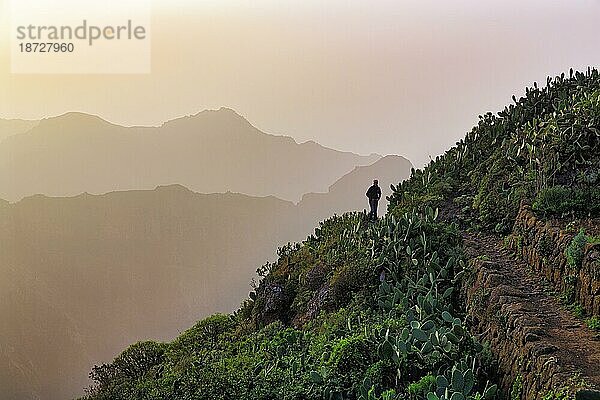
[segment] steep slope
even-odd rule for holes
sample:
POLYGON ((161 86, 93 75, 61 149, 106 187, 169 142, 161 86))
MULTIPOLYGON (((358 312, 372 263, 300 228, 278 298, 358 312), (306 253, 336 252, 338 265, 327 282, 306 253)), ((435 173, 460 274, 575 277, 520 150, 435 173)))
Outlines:
POLYGON ((257 266, 271 257, 280 240, 293 239, 296 217, 294 204, 273 198, 255 198, 234 194, 199 195, 177 186, 170 186, 151 191, 113 193, 101 196, 82 195, 72 198, 49 198, 37 196, 0 208, 0 272, 3 277, 0 298, 2 322, 0 329, 0 358, 5 359, 0 384, 3 400, 23 400, 32 398, 61 399, 77 396, 87 384, 87 371, 96 361, 110 359, 126 343, 144 338, 168 339, 202 316, 219 311, 227 312, 239 305, 241 299, 250 289, 249 283, 257 266), (23 388, 30 389, 30 396, 23 396, 23 388), (14 384, 14 393, 6 387, 14 384))
POLYGON ((156 128, 142 127, 127 128, 111 124, 97 117, 79 113, 71 113, 43 120, 34 128, 25 134, 11 136, 0 143, 0 198, 12 201, 31 195, 71 196, 84 192, 99 194, 116 190, 151 189, 157 186, 178 183, 198 192, 207 193, 231 191, 257 196, 273 196, 297 202, 304 193, 323 191, 336 179, 358 165, 369 165, 381 157, 374 155, 365 157, 329 149, 312 142, 299 144, 289 137, 268 135, 255 128, 245 119, 230 109, 223 108, 215 111, 204 111, 193 116, 176 119, 156 128))
MULTIPOLYGON (((0 295, 0 315, 7 323, 0 326, 0 363, 5 366, 0 373, 0 385, 3 389, 3 399, 23 400, 27 399, 58 400, 79 395, 88 384, 86 371, 95 363, 109 361, 126 343, 144 339, 167 340, 194 321, 215 312, 231 312, 251 290, 250 282, 257 266, 274 257, 277 246, 304 238, 320 220, 331 213, 333 208, 340 212, 360 209, 350 207, 347 200, 333 192, 322 196, 308 208, 271 197, 257 198, 231 193, 206 195, 196 194, 176 184, 150 191, 115 192, 100 196, 85 194, 70 198, 30 197, 12 205, 0 199, 0 271, 2 275, 0 295)), ((385 157, 386 162, 369 166, 370 173, 383 177, 390 166, 401 175, 408 175, 410 163, 400 157, 385 157)), ((355 170, 341 178, 347 188, 356 187, 357 193, 348 193, 360 204, 369 180, 355 170)))
POLYGON ((522 201, 530 203, 542 214, 549 216, 595 215, 600 213, 600 190, 598 185, 600 177, 600 160, 598 153, 600 138, 600 113, 598 104, 600 100, 600 75, 596 69, 583 73, 571 71, 571 77, 560 76, 553 79, 548 78, 546 87, 527 88, 525 96, 518 100, 513 96, 515 102, 496 115, 489 113, 480 117, 479 124, 443 156, 438 158, 396 187, 390 202, 390 208, 405 209, 424 202, 431 206, 443 206, 455 210, 465 207, 475 225, 501 233, 509 233, 522 201))
POLYGON ((95 383, 88 399, 230 399, 302 399, 306 398, 347 399, 381 398, 390 399, 407 394, 407 384, 412 384, 410 394, 423 395, 434 389, 436 378, 433 373, 443 374, 449 393, 481 393, 487 398, 493 398, 495 386, 474 381, 482 362, 477 354, 482 348, 466 331, 457 310, 452 304, 452 283, 458 268, 453 257, 460 242, 455 231, 436 222, 433 210, 423 214, 410 214, 398 219, 387 217, 378 223, 369 223, 361 213, 326 220, 302 245, 288 246, 280 250, 278 262, 261 269, 264 278, 239 311, 232 316, 218 315, 203 320, 170 343, 143 342, 130 347, 110 364, 95 367, 92 372, 95 383), (378 289, 382 262, 394 263, 385 267, 390 279, 378 289), (430 245, 439 250, 434 253, 426 249, 430 245))
POLYGON ((600 398, 598 363, 600 359, 600 336, 591 330, 598 317, 594 302, 600 282, 600 266, 596 249, 600 196, 600 152, 600 73, 590 68, 586 73, 578 72, 547 79, 547 86, 527 89, 525 95, 496 115, 486 114, 471 132, 453 148, 397 187, 390 201, 390 211, 398 215, 417 206, 439 207, 442 219, 460 224, 467 233, 466 247, 471 258, 470 278, 465 284, 468 291, 467 306, 473 319, 472 330, 490 343, 496 364, 495 370, 504 396, 527 399, 570 398, 600 398), (551 296, 554 289, 559 300, 551 296), (509 249, 517 253, 511 258, 509 249))
MULTIPOLYGON (((527 89, 526 95, 497 115, 486 114, 464 140, 393 189, 387 216, 371 224, 359 212, 325 220, 306 241, 280 249, 278 261, 260 269, 263 279, 238 312, 231 316, 217 315, 201 321, 170 343, 141 342, 126 349, 114 362, 93 368, 94 384, 87 399, 304 399, 309 398, 375 400, 409 399, 450 400, 493 399, 498 388, 488 380, 499 379, 502 398, 537 399, 598 398, 600 393, 592 391, 597 380, 598 345, 592 331, 571 317, 559 302, 549 303, 540 283, 542 276, 528 276, 527 267, 511 257, 498 234, 510 234, 521 204, 531 203, 539 217, 557 219, 578 233, 563 251, 569 261, 569 279, 577 281, 584 259, 596 280, 600 266, 592 245, 597 239, 583 232, 598 214, 600 163, 600 74, 595 70, 549 79, 545 88, 527 89), (538 359, 553 349, 549 346, 520 358, 504 357, 507 349, 521 350, 533 336, 522 342, 514 340, 527 323, 523 315, 547 320, 549 332, 533 331, 541 341, 563 342, 577 337, 590 346, 579 349, 572 343, 559 343, 557 355, 540 364, 538 359), (486 289, 498 289, 492 306, 510 305, 502 313, 483 313, 488 325, 476 325, 459 288, 472 288, 482 265, 490 270, 478 296, 473 296, 475 304, 486 305, 486 289), (492 348, 485 348, 478 338, 499 325, 492 348), (516 287, 496 285, 506 279, 516 287), (548 380, 548 368, 558 372, 548 380), (569 329, 576 329, 579 334, 570 336, 569 329)), ((522 232, 514 232, 517 247, 525 242, 522 232)))

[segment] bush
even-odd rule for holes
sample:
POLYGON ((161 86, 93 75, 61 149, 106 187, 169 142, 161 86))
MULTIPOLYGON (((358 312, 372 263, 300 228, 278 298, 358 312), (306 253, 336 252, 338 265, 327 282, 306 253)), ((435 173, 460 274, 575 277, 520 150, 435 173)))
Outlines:
POLYGON ((544 216, 563 216, 569 214, 583 216, 596 216, 600 214, 600 189, 593 187, 567 187, 558 185, 540 190, 537 194, 532 206, 533 210, 544 216))
POLYGON ((436 387, 436 376, 432 375, 433 374, 428 374, 419 380, 408 385, 407 392, 412 396, 425 396, 429 391, 433 391, 436 387))
POLYGON ((533 210, 543 215, 559 215, 563 214, 571 209, 573 204, 572 199, 572 190, 566 187, 560 186, 556 186, 544 189, 543 189, 538 193, 532 205, 533 210))
POLYGON ((235 326, 234 320, 229 316, 220 314, 216 314, 201 321, 183 333, 174 341, 169 346, 169 354, 172 356, 183 356, 179 353, 188 353, 209 348, 217 344, 222 335, 232 330, 235 326))
POLYGON ((571 242, 566 249, 565 253, 567 260, 567 264, 572 268, 578 269, 581 267, 584 255, 584 248, 588 240, 587 236, 585 234, 585 230, 582 228, 573 238, 571 242))
POLYGON ((589 318, 585 321, 587 326, 591 329, 593 330, 600 331, 600 316, 597 316, 597 315, 590 318, 589 318))
POLYGON ((357 335, 344 338, 335 343, 332 349, 328 364, 332 372, 332 378, 337 380, 350 388, 354 387, 361 383, 368 368, 375 360, 376 350, 371 342, 362 335, 357 335))
POLYGON ((115 359, 112 364, 104 364, 100 366, 94 366, 90 374, 90 378, 95 382, 95 386, 92 392, 100 392, 106 388, 120 383, 143 378, 155 367, 163 362, 166 345, 152 341, 139 342, 130 346, 115 359))

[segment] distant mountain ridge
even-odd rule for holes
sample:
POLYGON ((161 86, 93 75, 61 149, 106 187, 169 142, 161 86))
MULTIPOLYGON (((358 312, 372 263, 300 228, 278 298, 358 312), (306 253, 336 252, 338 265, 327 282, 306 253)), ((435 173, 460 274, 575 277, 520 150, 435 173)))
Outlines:
POLYGON ((197 194, 177 184, 146 191, 114 192, 102 195, 83 194, 68 198, 37 195, 0 207, 0 309, 3 321, 0 325, 0 383, 3 400, 59 400, 76 397, 88 383, 86 371, 94 364, 108 359, 130 340, 146 337, 168 338, 199 317, 214 312, 226 312, 236 307, 251 288, 248 284, 256 267, 271 257, 280 238, 291 238, 296 218, 294 204, 272 197, 257 198, 239 194, 197 194))
POLYGON ((311 141, 300 144, 290 137, 266 134, 251 125, 245 118, 227 107, 169 121, 158 127, 124 127, 107 122, 99 117, 81 113, 70 113, 42 120, 25 133, 9 135, 0 144, 0 197, 12 202, 34 194, 44 194, 52 196, 72 196, 84 192, 100 194, 118 190, 152 189, 157 186, 178 183, 200 193, 233 191, 255 196, 273 195, 286 200, 298 201, 304 193, 325 191, 330 183, 356 166, 371 164, 379 159, 379 155, 362 156, 330 149, 311 141))
POLYGON ((367 203, 364 193, 373 178, 379 178, 384 192, 400 176, 409 176, 411 163, 399 156, 387 156, 368 166, 354 169, 330 186, 329 192, 306 195, 298 205, 272 196, 256 197, 230 192, 200 195, 179 184, 160 186, 152 190, 134 190, 95 195, 84 193, 69 198, 34 195, 11 204, 0 199, 0 295, 0 314, 4 322, 0 327, 0 383, 3 400, 61 400, 79 395, 88 382, 87 373, 93 364, 108 362, 125 344, 144 339, 169 339, 198 319, 215 312, 228 312, 236 308, 251 289, 249 283, 254 276, 256 267, 273 258, 277 247, 305 238, 319 221, 331 214, 364 209, 367 203))
POLYGON ((365 193, 374 178, 379 180, 382 194, 379 206, 379 214, 384 214, 388 203, 386 197, 393 193, 389 185, 397 180, 401 181, 410 177, 410 172, 413 167, 412 163, 405 158, 397 155, 387 155, 369 166, 358 166, 331 185, 326 193, 308 193, 303 196, 299 206, 307 210, 314 210, 322 219, 333 214, 339 214, 349 210, 357 210, 368 209, 368 204, 365 193))

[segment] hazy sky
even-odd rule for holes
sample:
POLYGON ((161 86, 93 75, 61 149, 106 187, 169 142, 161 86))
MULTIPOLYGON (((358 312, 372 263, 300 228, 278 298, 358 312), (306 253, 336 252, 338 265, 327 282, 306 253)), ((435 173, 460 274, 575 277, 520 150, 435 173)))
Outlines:
POLYGON ((600 1, 511 0, 319 1, 228 1, 154 0, 152 26, 152 74, 143 75, 11 75, 7 47, 7 0, 0 0, 0 118, 39 118, 76 110, 93 113, 117 123, 129 125, 154 125, 179 116, 192 114, 207 108, 232 107, 265 132, 290 135, 300 141, 313 139, 327 146, 362 153, 405 154, 418 166, 450 146, 477 122, 478 114, 499 110, 534 81, 543 82, 548 74, 600 65, 600 1))

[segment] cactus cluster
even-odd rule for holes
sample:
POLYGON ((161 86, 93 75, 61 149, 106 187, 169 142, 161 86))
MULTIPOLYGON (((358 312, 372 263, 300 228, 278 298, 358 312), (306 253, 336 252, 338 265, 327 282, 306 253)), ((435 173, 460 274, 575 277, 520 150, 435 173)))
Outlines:
POLYGON ((434 205, 459 196, 468 196, 475 215, 473 224, 502 233, 509 232, 521 201, 536 202, 538 196, 555 187, 568 191, 566 198, 577 197, 557 205, 549 204, 547 211, 570 212, 584 216, 600 214, 600 208, 596 206, 600 198, 597 181, 600 171, 600 160, 597 150, 600 146, 600 72, 591 68, 584 72, 572 72, 548 79, 544 88, 535 84, 519 99, 513 96, 514 102, 496 115, 488 113, 480 117, 479 123, 451 149, 431 162, 425 169, 415 171, 410 179, 392 187, 393 192, 389 205, 389 211, 410 208, 416 200, 434 205))
MULTIPOLYGON (((96 367, 93 376, 101 378, 90 391, 89 399, 224 399, 234 395, 246 399, 293 399, 310 398, 327 400, 420 399, 431 398, 458 399, 493 393, 494 386, 486 387, 486 379, 481 379, 480 346, 467 331, 455 300, 455 287, 462 274, 460 238, 455 227, 438 221, 438 211, 428 208, 420 212, 411 212, 399 216, 390 214, 376 222, 369 222, 363 213, 349 214, 326 221, 301 245, 286 246, 279 251, 280 261, 269 266, 267 275, 245 303, 249 311, 227 316, 215 316, 200 322, 171 343, 163 344, 160 359, 148 365, 144 354, 135 353, 136 374, 123 374, 112 364, 96 367), (263 289, 276 287, 287 296, 292 292, 319 294, 319 287, 311 291, 302 286, 302 271, 315 265, 351 265, 365 274, 359 277, 363 288, 350 295, 350 301, 336 311, 324 313, 303 327, 295 328, 278 321, 257 327, 253 320, 268 303, 263 289), (421 392, 409 391, 410 384, 435 375, 435 387, 427 387, 421 392)), ((330 272, 328 287, 336 282, 339 267, 330 272)))
MULTIPOLYGON (((378 346, 378 354, 383 358, 390 358, 396 368, 397 379, 402 380, 402 374, 414 374, 416 370, 442 372, 436 379, 437 389, 427 394, 428 399, 451 399, 456 400, 474 398, 482 394, 472 392, 476 383, 473 371, 477 360, 476 354, 482 351, 482 347, 469 333, 461 319, 454 316, 455 310, 452 299, 457 282, 462 277, 464 265, 461 259, 457 262, 454 257, 440 256, 433 240, 436 236, 428 228, 438 217, 438 211, 427 207, 422 214, 405 214, 400 217, 389 215, 373 228, 376 233, 373 237, 378 237, 378 243, 374 240, 372 255, 375 265, 385 268, 387 277, 380 285, 378 292, 378 305, 386 317, 403 319, 407 324, 402 329, 395 330, 385 326, 374 333, 378 346)), ((368 400, 377 398, 367 379, 361 387, 359 399, 368 400)), ((485 398, 493 397, 497 387, 479 385, 485 398)))
MULTIPOLYGON (((402 384, 432 372, 438 373, 435 390, 422 394, 421 398, 454 400, 484 398, 493 398, 496 392, 496 385, 476 383, 475 373, 480 367, 478 355, 483 347, 471 336, 458 314, 453 297, 456 285, 464 273, 464 263, 449 254, 448 242, 439 247, 440 232, 433 228, 437 226, 438 211, 431 208, 426 208, 421 212, 411 212, 398 216, 391 214, 362 230, 358 221, 353 229, 347 229, 342 233, 343 241, 353 249, 361 248, 368 253, 375 271, 383 270, 385 278, 380 284, 376 295, 378 308, 385 323, 376 328, 365 328, 366 336, 376 345, 378 357, 383 360, 389 360, 393 366, 396 385, 379 390, 367 376, 359 386, 356 395, 358 400, 375 400, 404 398, 402 384)), ((327 386, 328 370, 318 371, 311 371, 311 380, 316 384, 325 386, 324 398, 328 400, 348 399, 346 392, 333 390, 327 386)), ((446 241, 456 239, 452 226, 446 226, 446 241)))

